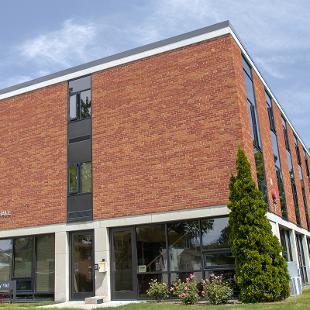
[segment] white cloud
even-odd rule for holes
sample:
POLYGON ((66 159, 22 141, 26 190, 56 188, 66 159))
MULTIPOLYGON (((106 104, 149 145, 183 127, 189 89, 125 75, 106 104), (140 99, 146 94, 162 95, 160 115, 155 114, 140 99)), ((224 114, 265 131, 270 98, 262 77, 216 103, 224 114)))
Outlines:
MULTIPOLYGON (((88 60, 90 55, 91 49, 97 34, 96 27, 91 23, 77 23, 71 20, 66 20, 62 25, 61 29, 40 35, 24 42, 19 48, 20 53, 25 59, 41 63, 42 64, 47 67, 56 64, 65 67, 69 66, 73 63, 80 62, 84 62, 88 60)), ((45 69, 44 69, 44 71, 50 71, 45 69)))

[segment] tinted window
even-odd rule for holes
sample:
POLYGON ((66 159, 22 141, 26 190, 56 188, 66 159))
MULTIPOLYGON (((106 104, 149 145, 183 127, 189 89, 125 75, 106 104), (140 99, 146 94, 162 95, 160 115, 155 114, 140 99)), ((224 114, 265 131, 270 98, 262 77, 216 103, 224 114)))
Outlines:
POLYGON ((87 118, 91 116, 91 92, 92 91, 88 90, 80 93, 80 118, 82 119, 87 118))
POLYGON ((247 74, 244 74, 245 81, 246 87, 247 98, 248 98, 253 104, 255 99, 254 94, 253 85, 252 81, 248 76, 247 74))
POLYGON ((201 262, 200 239, 200 230, 198 221, 185 221, 176 223, 168 224, 169 255, 170 259, 170 271, 193 271, 201 269, 201 262))
POLYGON ((69 193, 76 193, 78 190, 78 169, 76 165, 71 165, 69 168, 69 193))
POLYGON ((228 218, 223 218, 205 219, 201 220, 202 242, 202 246, 203 250, 210 249, 224 248, 228 248, 229 247, 228 238, 228 218))
POLYGON ((21 237, 23 238, 18 238, 14 240, 14 277, 19 278, 25 278, 29 277, 29 279, 32 275, 32 264, 33 258, 32 260, 33 250, 33 238, 31 237, 21 237))
POLYGON ((264 165, 263 159, 263 155, 262 153, 259 149, 255 148, 254 149, 254 156, 255 160, 257 177, 258 185, 259 190, 261 191, 265 202, 268 203, 267 187, 266 183, 264 165))
POLYGON ((275 133, 271 131, 272 149, 273 147, 274 159, 275 165, 278 167, 280 167, 280 158, 279 154, 277 141, 277 137, 275 133))
POLYGON ((0 281, 5 281, 10 279, 11 272, 12 258, 12 246, 13 248, 12 242, 13 244, 12 239, 2 239, 4 240, 0 240, 0 281))
POLYGON ((77 117, 77 95, 74 95, 70 96, 70 119, 72 120, 77 119, 78 115, 77 117))
POLYGON ((165 225, 163 224, 156 224, 152 225, 145 225, 136 227, 137 250, 138 264, 141 268, 138 267, 138 272, 148 272, 167 271, 167 250, 166 246, 165 225))
POLYGON ((43 235, 36 237, 36 270, 35 274, 36 292, 41 292, 50 293, 54 292, 54 282, 55 264, 54 241, 54 235, 43 235))
POLYGON ((276 167, 277 182, 280 199, 281 210, 283 218, 287 218, 287 214, 286 199, 284 188, 283 179, 282 173, 279 167, 276 166, 275 169, 276 167))
POLYGON ((287 261, 291 261, 293 260, 292 255, 291 244, 290 239, 290 235, 288 230, 286 230, 280 229, 280 237, 282 248, 282 255, 286 260, 287 261))
POLYGON ((81 188, 80 192, 84 193, 87 192, 91 192, 92 188, 92 178, 91 163, 89 162, 87 163, 85 163, 81 164, 80 168, 80 172, 81 188))
POLYGON ((69 89, 70 93, 72 93, 79 92, 88 89, 92 88, 91 87, 91 77, 89 76, 85 76, 87 77, 80 78, 75 80, 69 81, 69 89))
POLYGON ((252 77, 251 67, 250 66, 247 61, 246 61, 244 57, 242 58, 243 64, 243 68, 245 72, 250 76, 248 77, 252 77))

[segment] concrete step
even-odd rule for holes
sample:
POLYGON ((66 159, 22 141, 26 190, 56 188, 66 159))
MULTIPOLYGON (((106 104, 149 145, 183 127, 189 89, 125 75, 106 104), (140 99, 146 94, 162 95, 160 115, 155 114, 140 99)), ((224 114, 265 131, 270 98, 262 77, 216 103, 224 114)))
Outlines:
POLYGON ((95 297, 91 297, 85 298, 85 304, 100 304, 104 303, 104 296, 93 296, 95 297))

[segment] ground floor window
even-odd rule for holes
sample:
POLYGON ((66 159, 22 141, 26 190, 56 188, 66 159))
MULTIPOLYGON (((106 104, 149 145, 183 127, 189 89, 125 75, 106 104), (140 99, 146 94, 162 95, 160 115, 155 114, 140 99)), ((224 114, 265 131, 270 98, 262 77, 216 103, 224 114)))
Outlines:
POLYGON ((188 277, 190 273, 194 274, 198 281, 204 278, 208 278, 212 273, 221 274, 231 282, 234 274, 234 261, 228 243, 228 217, 219 217, 217 218, 209 218, 178 221, 165 223, 145 224, 132 227, 116 228, 111 230, 111 234, 112 298, 117 299, 133 298, 136 297, 145 298, 149 283, 153 279, 170 284, 179 279, 184 280, 188 277), (124 284, 120 278, 121 273, 131 275, 126 277, 126 289, 122 289, 124 284), (133 256, 129 263, 127 257, 129 255, 133 256))
POLYGON ((292 252, 290 235, 290 231, 286 229, 280 229, 280 239, 282 247, 282 255, 286 260, 287 262, 292 261, 293 261, 292 252))
POLYGON ((28 299, 53 298, 54 292, 55 263, 54 234, 47 234, 49 235, 27 236, 0 240, 0 281, 12 280, 16 280, 17 298, 24 299, 28 299))
POLYGON ((305 254, 303 248, 302 240, 303 236, 299 234, 296 234, 296 239, 297 251, 299 267, 303 284, 307 284, 308 283, 307 270, 305 259, 305 254))

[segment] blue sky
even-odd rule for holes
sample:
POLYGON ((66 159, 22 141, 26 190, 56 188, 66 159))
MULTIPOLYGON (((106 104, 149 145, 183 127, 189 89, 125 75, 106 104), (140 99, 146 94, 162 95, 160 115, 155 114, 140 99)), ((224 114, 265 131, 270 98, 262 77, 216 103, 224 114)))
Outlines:
POLYGON ((1 5, 0 34, 0 89, 12 85, 69 67, 148 43, 229 19, 271 88, 305 143, 310 147, 310 0, 243 1, 219 0, 130 0, 104 0, 2 0, 1 5))

